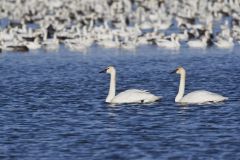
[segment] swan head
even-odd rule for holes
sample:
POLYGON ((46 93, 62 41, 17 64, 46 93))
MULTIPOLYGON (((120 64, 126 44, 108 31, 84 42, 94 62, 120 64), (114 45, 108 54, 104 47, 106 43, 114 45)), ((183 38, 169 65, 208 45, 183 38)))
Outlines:
POLYGON ((106 73, 111 74, 116 73, 115 67, 111 66, 108 66, 108 67, 98 73, 106 73))
POLYGON ((172 73, 183 74, 187 73, 186 72, 184 68, 180 66, 181 67, 176 68, 172 73))

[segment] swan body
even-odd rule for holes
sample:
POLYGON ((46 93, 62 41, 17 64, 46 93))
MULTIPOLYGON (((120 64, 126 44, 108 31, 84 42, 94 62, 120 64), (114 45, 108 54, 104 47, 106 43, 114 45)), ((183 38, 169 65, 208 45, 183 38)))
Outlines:
POLYGON ((194 48, 206 48, 207 47, 207 43, 206 40, 190 40, 192 41, 188 41, 187 44, 189 47, 194 48))
POLYGON ((66 42, 65 45, 72 51, 80 52, 84 52, 87 51, 88 46, 87 46, 82 43, 76 43, 66 42))
POLYGON ((149 43, 146 37, 140 36, 139 36, 136 43, 138 44, 136 45, 147 45, 149 43))
POLYGON ((170 21, 160 21, 160 23, 158 25, 158 29, 161 30, 167 30, 172 24, 172 22, 170 21))
POLYGON ((232 48, 234 45, 233 38, 230 37, 228 40, 223 39, 219 39, 216 43, 215 41, 215 45, 219 48, 226 48, 224 49, 228 48, 232 48))
POLYGON ((100 41, 97 43, 105 48, 119 48, 120 44, 120 43, 117 36, 116 35, 115 40, 113 39, 105 39, 101 41, 100 41))
POLYGON ((148 92, 149 91, 134 89, 130 89, 120 93, 114 97, 111 101, 111 103, 150 103, 158 100, 160 98, 156 96, 148 92))
POLYGON ((131 40, 127 37, 125 37, 125 41, 121 43, 121 48, 122 48, 126 50, 135 50, 136 48, 136 39, 131 39, 131 40))
POLYGON ((161 97, 156 96, 148 92, 149 91, 134 89, 130 89, 120 93, 118 95, 114 95, 116 94, 116 71, 114 67, 113 66, 109 66, 109 67, 99 73, 107 72, 106 73, 110 74, 110 86, 108 95, 105 101, 105 102, 110 103, 116 104, 131 103, 149 103, 154 102, 160 99, 161 97))
POLYGON ((185 88, 186 71, 185 70, 183 67, 178 67, 175 72, 178 74, 180 74, 180 81, 179 90, 177 95, 175 99, 175 102, 187 104, 201 104, 214 102, 215 103, 223 101, 228 99, 228 98, 215 93, 203 90, 200 90, 192 92, 184 96, 185 88))
POLYGON ((59 41, 56 39, 49 39, 45 41, 42 43, 42 44, 44 48, 48 51, 53 51, 58 50, 59 46, 59 41))
POLYGON ((184 30, 184 32, 177 35, 178 36, 180 41, 187 41, 189 38, 188 34, 188 30, 184 30))
POLYGON ((179 43, 173 42, 174 41, 169 41, 165 40, 167 41, 157 42, 157 44, 160 48, 161 47, 169 49, 179 49, 180 47, 179 43))
POLYGON ((120 44, 120 43, 115 42, 111 40, 104 40, 104 41, 97 43, 100 45, 104 47, 105 48, 119 48, 120 44))
POLYGON ((35 38, 33 42, 27 42, 26 45, 30 50, 34 50, 42 48, 41 47, 41 45, 38 38, 35 38))
POLYGON ((226 100, 227 98, 215 93, 203 90, 196 90, 198 91, 194 91, 190 93, 189 93, 183 97, 180 101, 181 103, 185 103, 198 104, 210 102, 218 102, 226 100))
POLYGON ((159 47, 161 47, 171 49, 179 49, 180 47, 179 39, 178 38, 175 34, 172 34, 171 36, 171 40, 164 39, 160 40, 159 40, 156 42, 159 47))

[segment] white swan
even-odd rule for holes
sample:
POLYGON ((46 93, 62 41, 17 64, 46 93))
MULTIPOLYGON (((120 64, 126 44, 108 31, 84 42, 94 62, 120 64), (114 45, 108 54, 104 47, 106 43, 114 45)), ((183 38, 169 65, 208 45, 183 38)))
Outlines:
POLYGON ((213 43, 219 48, 223 48, 225 49, 229 48, 233 48, 234 46, 233 38, 231 37, 227 38, 229 39, 225 38, 227 39, 219 38, 217 42, 213 43))
POLYGON ((205 37, 204 36, 201 40, 197 39, 195 40, 191 40, 187 42, 187 45, 192 48, 206 48, 207 46, 207 40, 209 40, 205 37))
POLYGON ((181 74, 180 75, 180 81, 179 90, 177 95, 175 99, 175 102, 183 103, 188 104, 202 104, 212 102, 218 102, 223 101, 229 99, 226 97, 224 97, 218 94, 203 90, 200 90, 189 93, 188 94, 184 96, 185 88, 186 71, 185 70, 183 67, 178 67, 173 73, 181 74))
POLYGON ((25 42, 25 44, 30 50, 34 50, 42 48, 41 47, 40 41, 38 37, 36 37, 33 42, 25 42))
POLYGON ((46 49, 48 51, 55 51, 59 49, 60 45, 60 43, 56 36, 56 34, 54 34, 52 39, 48 39, 47 37, 47 33, 45 29, 44 38, 42 44, 45 50, 46 49))
POLYGON ((154 102, 160 99, 161 97, 156 96, 148 92, 149 91, 134 89, 130 89, 120 93, 118 95, 114 95, 116 94, 116 71, 114 67, 112 66, 110 66, 108 67, 99 73, 103 73, 105 72, 109 74, 110 74, 110 86, 108 95, 105 101, 105 102, 110 103, 120 104, 123 103, 149 103, 154 102))
POLYGON ((169 49, 178 49, 180 48, 179 37, 177 36, 173 33, 171 36, 171 40, 163 39, 158 39, 156 42, 159 47, 161 47, 169 49))

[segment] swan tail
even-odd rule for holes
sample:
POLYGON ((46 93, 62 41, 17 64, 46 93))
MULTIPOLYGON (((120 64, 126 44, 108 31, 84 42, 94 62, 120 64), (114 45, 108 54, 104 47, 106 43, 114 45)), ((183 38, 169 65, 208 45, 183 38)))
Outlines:
POLYGON ((153 97, 142 101, 142 103, 150 103, 158 101, 163 97, 159 96, 154 96, 153 94, 153 97))

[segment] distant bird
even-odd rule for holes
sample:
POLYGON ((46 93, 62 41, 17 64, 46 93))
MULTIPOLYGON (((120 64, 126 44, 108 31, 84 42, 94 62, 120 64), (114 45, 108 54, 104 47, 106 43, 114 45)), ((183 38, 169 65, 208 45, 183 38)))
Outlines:
POLYGON ((227 49, 228 48, 232 48, 234 45, 233 38, 231 37, 228 38, 230 39, 223 39, 221 38, 217 40, 217 42, 213 43, 219 48, 223 48, 227 49))
POLYGON ((160 47, 166 48, 169 49, 178 49, 180 48, 179 37, 177 36, 173 33, 171 36, 171 40, 164 39, 160 39, 156 41, 156 44, 160 47))
POLYGON ((29 51, 28 47, 24 45, 16 45, 14 46, 7 46, 10 52, 11 51, 24 52, 25 52, 29 51))
POLYGON ((187 44, 189 47, 194 48, 206 48, 207 46, 207 44, 208 38, 204 37, 200 40, 198 39, 188 41, 187 44))

